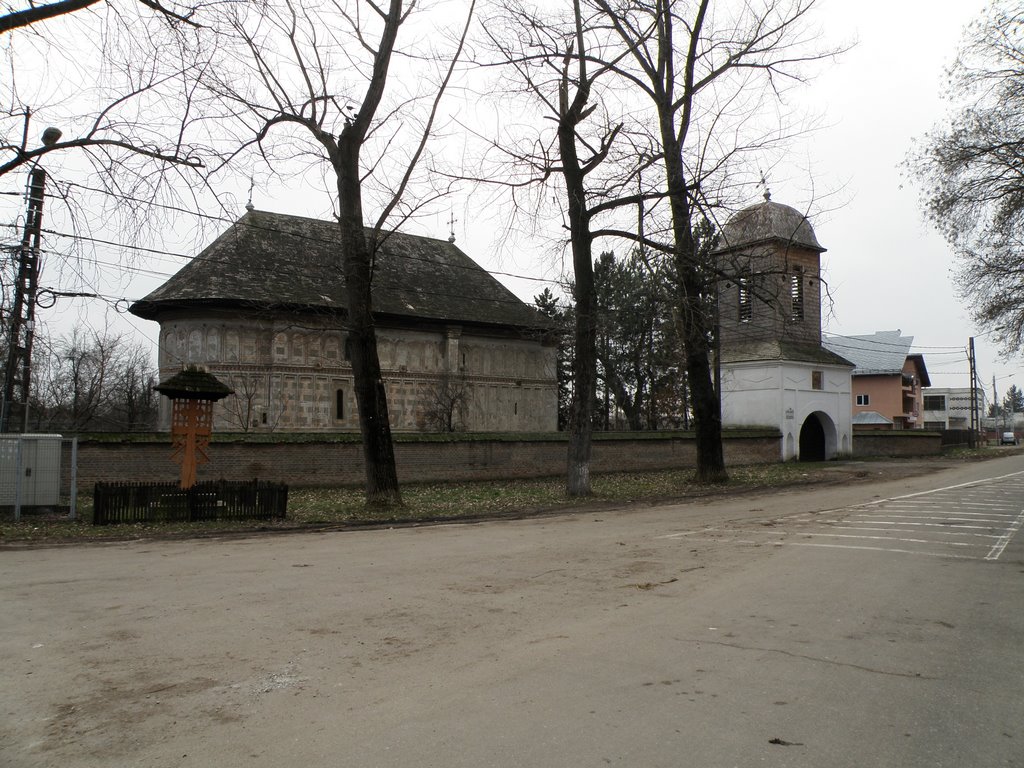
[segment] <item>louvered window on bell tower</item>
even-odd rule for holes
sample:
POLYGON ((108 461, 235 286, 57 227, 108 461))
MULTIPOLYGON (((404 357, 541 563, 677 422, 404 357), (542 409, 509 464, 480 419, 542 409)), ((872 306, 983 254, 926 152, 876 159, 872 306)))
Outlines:
POLYGON ((750 322, 752 315, 752 306, 750 289, 747 278, 742 277, 737 280, 738 292, 738 317, 739 321, 745 323, 750 322))
POLYGON ((804 320, 804 308, 803 267, 797 266, 790 278, 791 319, 796 320, 804 320))

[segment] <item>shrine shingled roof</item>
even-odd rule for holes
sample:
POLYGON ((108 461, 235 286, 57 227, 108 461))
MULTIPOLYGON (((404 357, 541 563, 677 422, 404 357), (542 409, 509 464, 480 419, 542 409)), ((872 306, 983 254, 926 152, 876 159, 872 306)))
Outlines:
MULTIPOLYGON (((133 314, 155 320, 164 310, 203 307, 224 307, 343 312, 347 304, 340 250, 340 231, 336 222, 250 210, 164 284, 131 306, 133 314)), ((534 329, 547 328, 546 318, 522 301, 451 242, 395 232, 387 234, 377 254, 373 282, 373 305, 375 315, 534 329)))

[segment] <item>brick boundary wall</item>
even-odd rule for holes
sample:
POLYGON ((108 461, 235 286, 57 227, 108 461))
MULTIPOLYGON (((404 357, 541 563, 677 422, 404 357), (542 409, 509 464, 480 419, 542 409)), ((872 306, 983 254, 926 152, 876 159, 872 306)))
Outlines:
MULTIPOLYGON (((566 438, 518 440, 514 438, 404 441, 399 437, 395 442, 396 461, 400 483, 528 478, 558 476, 565 472, 567 445, 566 438)), ((310 441, 252 442, 214 442, 209 449, 210 462, 199 467, 198 480, 260 480, 288 483, 291 487, 360 486, 364 483, 361 448, 358 442, 317 441, 311 437, 310 441)), ((98 481, 164 482, 177 480, 178 468, 170 459, 170 440, 155 439, 126 441, 96 440, 81 437, 78 450, 78 487, 88 488, 98 481)), ((692 436, 602 438, 593 440, 592 472, 636 471, 693 467, 695 454, 692 436)), ((724 448, 727 465, 771 463, 780 460, 780 436, 771 432, 725 438, 724 448)))
POLYGON ((855 432, 853 440, 854 458, 891 457, 901 457, 939 455, 942 453, 942 433, 937 431, 913 430, 855 432))
MULTIPOLYGON (((565 437, 521 439, 512 436, 489 439, 406 439, 396 435, 395 450, 400 483, 516 479, 558 476, 565 472, 567 444, 565 437)), ((311 435, 306 441, 284 440, 278 442, 233 440, 213 443, 209 449, 210 462, 199 467, 198 480, 261 480, 286 483, 293 487, 358 487, 364 483, 361 448, 357 441, 329 441, 311 435)), ((81 437, 78 450, 78 484, 84 490, 99 481, 173 482, 178 479, 178 467, 170 460, 170 441, 166 436, 142 440, 99 440, 81 437)), ((591 470, 596 473, 691 468, 695 465, 695 449, 692 435, 665 435, 637 437, 600 435, 594 439, 591 470)), ((941 434, 905 431, 856 434, 853 453, 855 458, 936 455, 941 454, 941 434)), ((768 431, 724 436, 723 444, 727 466, 774 463, 780 460, 780 434, 768 431)))

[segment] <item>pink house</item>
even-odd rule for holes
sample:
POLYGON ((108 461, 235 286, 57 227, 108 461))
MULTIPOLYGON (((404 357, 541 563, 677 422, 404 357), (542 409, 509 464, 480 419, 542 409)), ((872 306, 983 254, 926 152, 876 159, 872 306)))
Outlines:
POLYGON ((923 355, 910 352, 913 336, 902 336, 900 329, 859 336, 824 336, 823 345, 854 363, 851 392, 853 411, 853 425, 855 429, 924 429, 922 388, 931 386, 923 355))

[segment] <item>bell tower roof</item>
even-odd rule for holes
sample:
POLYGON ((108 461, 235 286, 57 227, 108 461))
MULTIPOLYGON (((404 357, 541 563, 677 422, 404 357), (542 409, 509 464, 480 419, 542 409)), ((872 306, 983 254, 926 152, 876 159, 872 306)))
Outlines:
POLYGON ((771 201, 770 194, 766 192, 764 201, 741 210, 731 217, 722 229, 717 253, 724 253, 741 248, 770 243, 779 243, 791 246, 798 246, 820 253, 827 250, 818 243, 813 229, 806 216, 790 206, 771 201))

